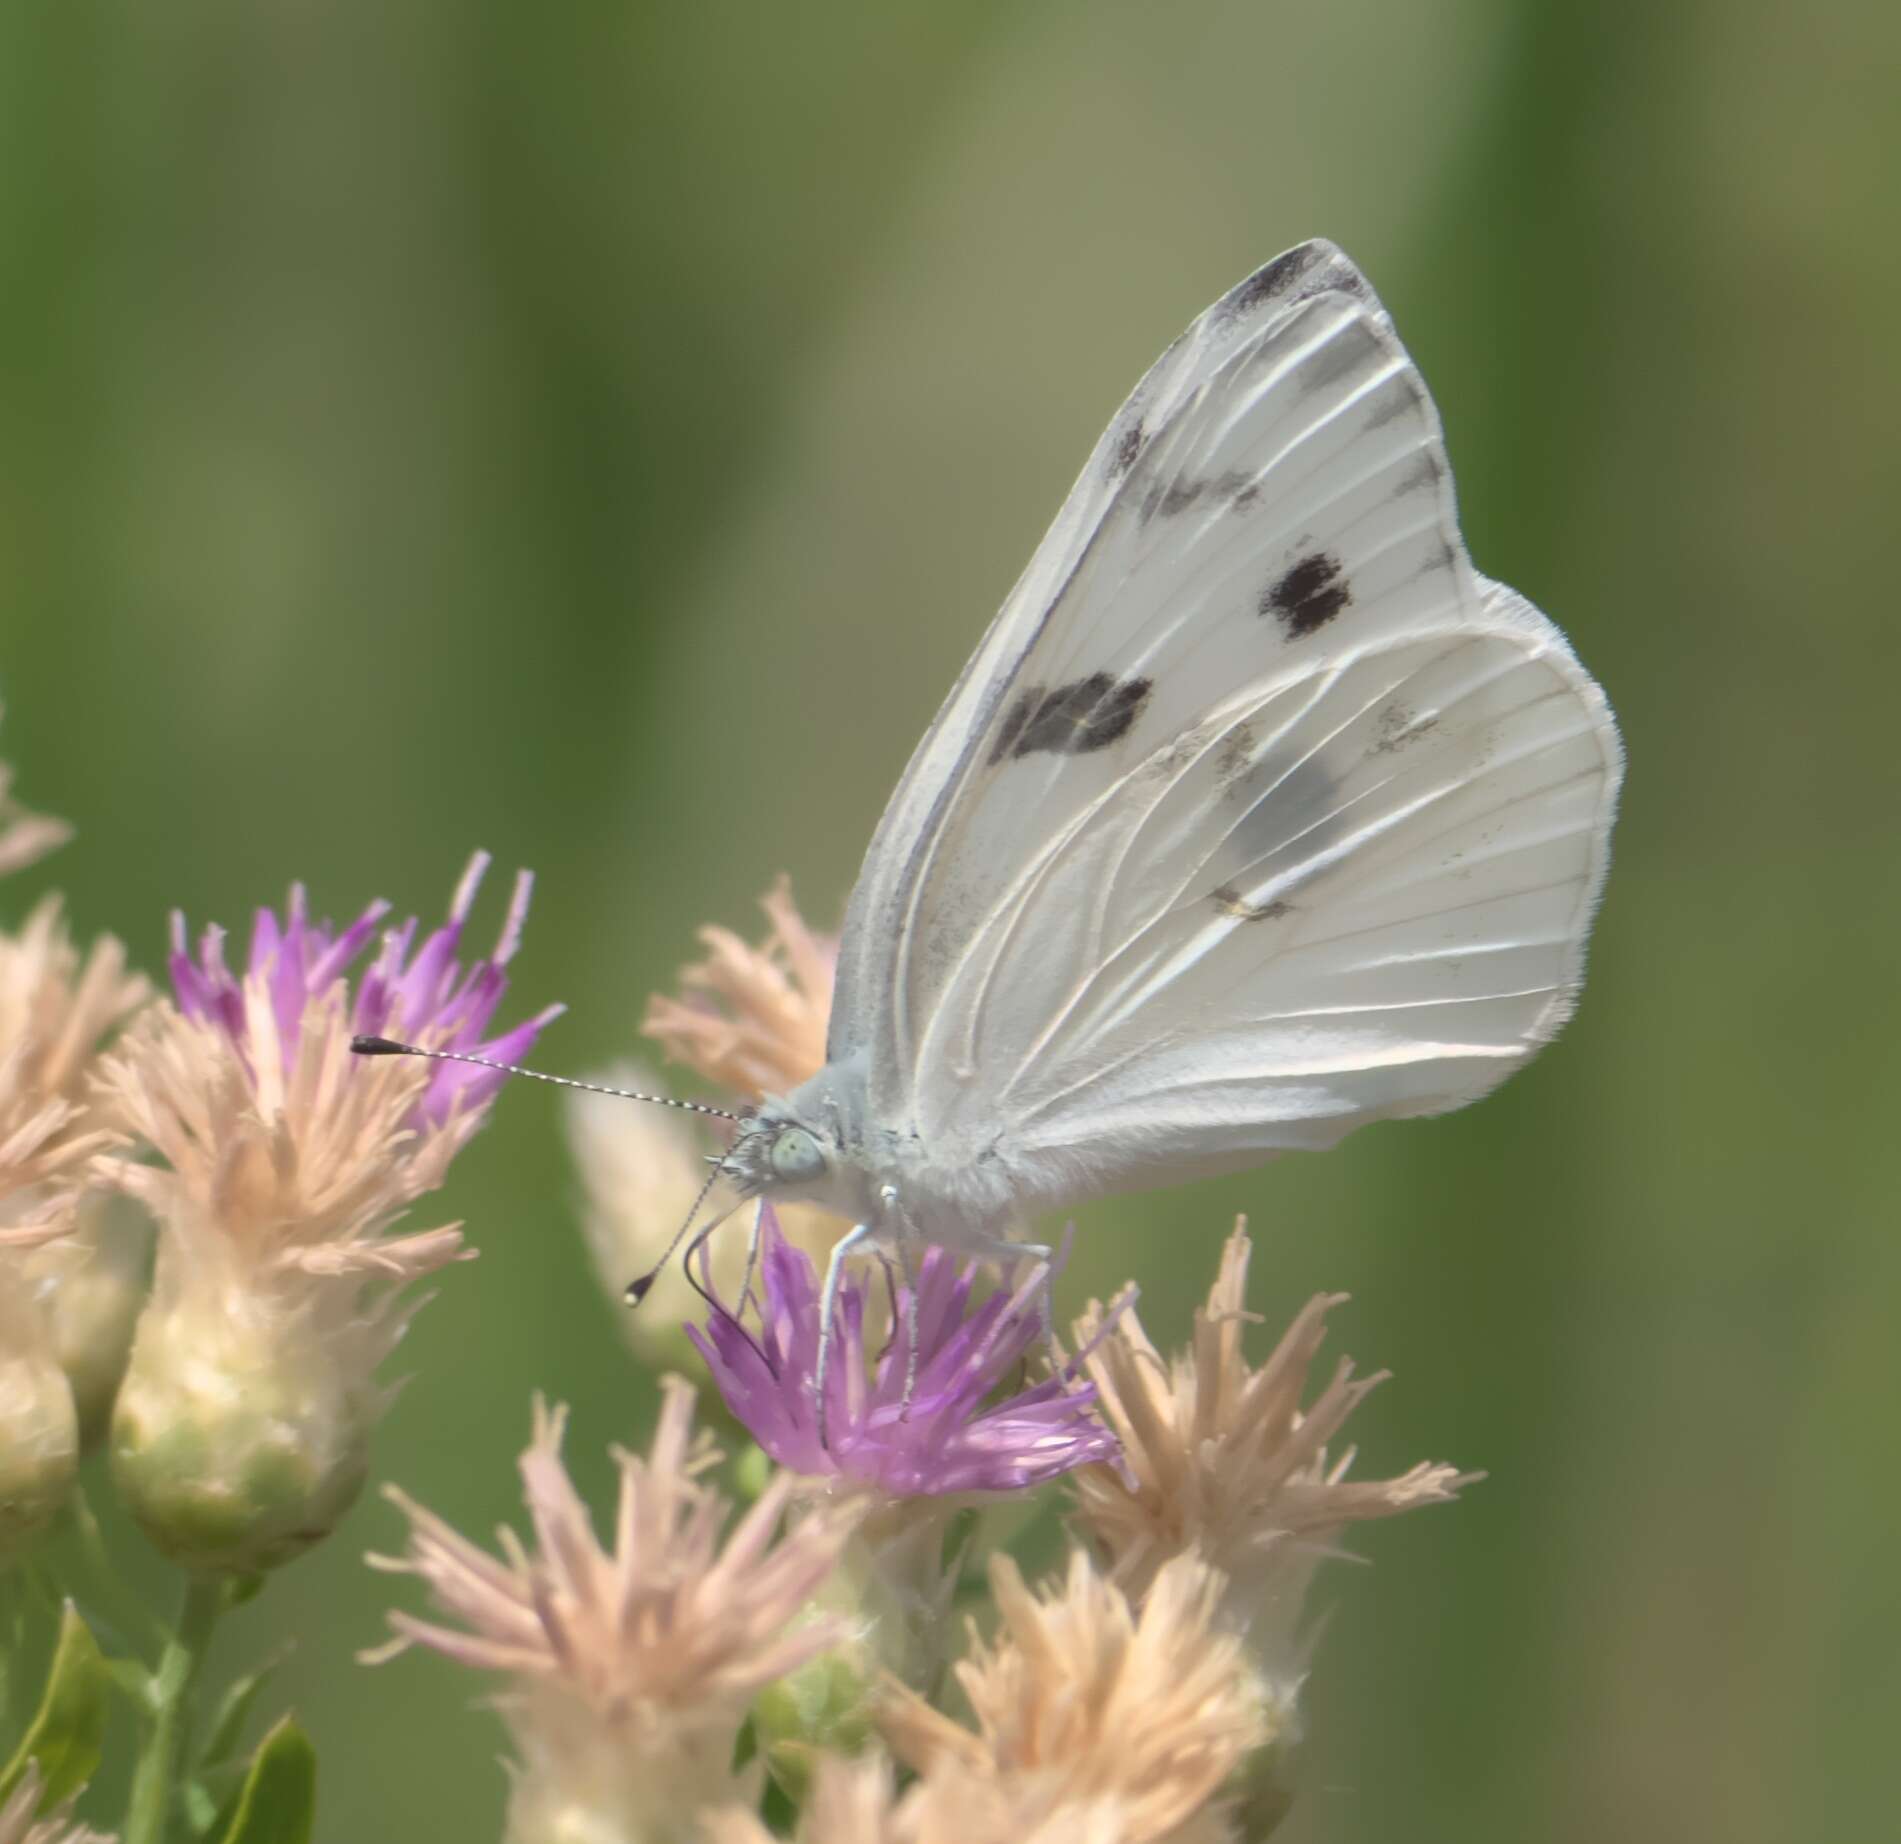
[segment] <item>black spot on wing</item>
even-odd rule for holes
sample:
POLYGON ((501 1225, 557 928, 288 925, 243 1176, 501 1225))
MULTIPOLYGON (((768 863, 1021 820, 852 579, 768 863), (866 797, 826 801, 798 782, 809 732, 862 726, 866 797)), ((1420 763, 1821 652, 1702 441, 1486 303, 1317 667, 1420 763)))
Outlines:
POLYGON ((1300 559, 1263 593, 1257 610, 1262 616, 1277 615, 1289 638, 1302 638, 1318 630, 1349 604, 1351 597, 1339 560, 1319 551, 1300 559))
POLYGON ((989 758, 991 764, 1036 753, 1084 754, 1109 746, 1130 730, 1153 689, 1148 678, 1117 680, 1108 673, 1099 672, 1053 689, 1033 685, 1020 692, 1001 724, 989 758))
POLYGON ((1132 468, 1140 452, 1145 433, 1143 423, 1138 419, 1122 435, 1111 455, 1111 475, 1118 479, 1132 468))

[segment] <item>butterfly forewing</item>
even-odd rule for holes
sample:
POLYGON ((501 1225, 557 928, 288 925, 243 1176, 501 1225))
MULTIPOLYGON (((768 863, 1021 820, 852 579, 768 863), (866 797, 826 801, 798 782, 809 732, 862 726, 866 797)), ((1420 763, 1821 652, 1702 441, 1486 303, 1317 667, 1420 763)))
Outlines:
POLYGON ((1603 869, 1619 759, 1609 710, 1554 628, 1522 599, 1475 574, 1460 543, 1438 422, 1424 386, 1364 281, 1330 245, 1308 245, 1271 265, 1208 312, 1137 387, 915 758, 875 838, 847 923, 831 1056, 866 1053, 873 1114, 932 1146, 999 1152, 1029 1189, 1067 1197, 1251 1161, 1278 1147, 1324 1145, 1366 1118, 1456 1106, 1500 1080, 1556 1028, 1580 975, 1582 942, 1603 869))

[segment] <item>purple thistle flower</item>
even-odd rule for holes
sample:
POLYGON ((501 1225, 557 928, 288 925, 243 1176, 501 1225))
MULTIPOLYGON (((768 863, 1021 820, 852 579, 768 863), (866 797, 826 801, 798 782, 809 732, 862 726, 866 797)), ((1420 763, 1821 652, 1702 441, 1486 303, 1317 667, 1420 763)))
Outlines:
MULTIPOLYGON (((350 1011, 355 1033, 402 1036, 428 1045, 514 1063, 528 1052, 541 1029, 565 1008, 555 1004, 491 1040, 482 1038, 507 989, 506 966, 517 950, 532 890, 532 872, 520 871, 496 949, 464 970, 456 957, 470 910, 491 858, 477 851, 457 886, 446 923, 429 933, 411 958, 419 923, 414 917, 384 933, 382 950, 361 975, 350 1011)), ((267 907, 257 910, 243 975, 234 974, 225 961, 226 930, 214 924, 205 929, 193 961, 183 912, 173 911, 169 971, 181 1012, 220 1026, 248 1060, 250 1048, 243 993, 246 980, 264 981, 287 1070, 296 1056, 306 1007, 346 975, 391 908, 378 898, 344 929, 310 917, 304 887, 295 884, 282 919, 267 907)), ((465 1065, 437 1064, 418 1108, 431 1124, 444 1120, 458 1100, 473 1109, 485 1105, 505 1078, 501 1073, 465 1065)))
POLYGON ((772 1459, 797 1473, 834 1475, 900 1497, 1017 1490, 1033 1487, 1089 1462, 1119 1462, 1117 1440, 1092 1413, 1097 1388, 1073 1382, 1073 1365, 1019 1392, 985 1404, 1046 1329, 1041 1309, 1046 1277, 1041 1267, 1014 1291, 997 1290, 969 1311, 977 1264, 958 1266, 947 1251, 933 1246, 923 1253, 916 1290, 918 1355, 914 1393, 905 1407, 910 1286, 898 1284, 892 1304, 893 1336, 868 1372, 863 1344, 867 1288, 847 1276, 838 1289, 828 1370, 825 1443, 820 1444, 814 1390, 819 1342, 821 1293, 813 1261, 785 1239, 769 1202, 762 1207, 762 1326, 757 1338, 718 1303, 706 1328, 686 1327, 730 1410, 772 1459))

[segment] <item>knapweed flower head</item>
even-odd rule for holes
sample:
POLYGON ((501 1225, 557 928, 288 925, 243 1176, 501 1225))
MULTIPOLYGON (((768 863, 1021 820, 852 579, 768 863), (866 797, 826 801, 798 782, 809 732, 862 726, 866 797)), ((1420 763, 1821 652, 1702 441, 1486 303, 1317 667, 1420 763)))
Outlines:
MULTIPOLYGON (((491 1039, 485 1034, 507 989, 507 968, 518 949, 532 891, 532 874, 520 871, 496 948, 464 969, 458 958, 467 921, 490 861, 487 853, 475 854, 456 889, 447 921, 416 945, 417 917, 384 932, 381 950, 360 975, 347 1011, 352 1033, 398 1037, 431 1048, 476 1054, 494 1061, 517 1062, 562 1008, 554 1005, 491 1039)), ((389 912, 389 903, 375 900, 343 929, 310 917, 304 888, 294 884, 284 914, 258 910, 242 977, 225 964, 225 930, 213 924, 204 931, 194 960, 183 912, 174 912, 169 967, 179 1009, 185 1016, 218 1024, 246 1062, 275 1051, 287 1073, 296 1061, 307 1011, 337 988, 389 912)), ((506 1075, 466 1064, 435 1063, 418 1102, 419 1119, 436 1126, 457 1109, 476 1111, 497 1092, 506 1075)))
POLYGON ((19 933, 0 933, 0 1567, 43 1531, 66 1496, 77 1464, 79 1427, 74 1393, 62 1357, 75 1332, 94 1336, 96 1348, 75 1347, 75 1362, 110 1389, 122 1360, 136 1278, 102 1271, 89 1259, 100 1252, 76 1234, 92 1160, 121 1137, 95 1106, 87 1090, 100 1042, 146 998, 145 983, 127 972, 118 942, 102 938, 82 959, 65 930, 56 900, 38 904, 19 933), (116 1316, 101 1322, 84 1309, 97 1302, 96 1278, 117 1279, 116 1316))
POLYGON ((127 972, 121 944, 102 936, 82 958, 67 933, 56 897, 37 904, 18 934, 0 932, 0 1247, 31 1245, 67 1228, 93 1157, 122 1138, 95 1105, 88 1086, 101 1043, 143 1003, 150 991, 142 977, 127 972))
MULTIPOLYGON (((719 1150, 700 1119, 676 1109, 633 1103, 611 1096, 572 1090, 563 1098, 567 1134, 584 1190, 583 1229, 603 1288, 615 1306, 616 1322, 631 1348, 655 1369, 698 1364, 683 1328, 702 1303, 681 1260, 662 1260, 701 1195, 709 1158, 719 1150), (635 1311, 623 1305, 629 1282, 652 1276, 635 1311)), ((841 1218, 813 1207, 795 1203, 780 1211, 780 1229, 795 1245, 822 1259, 848 1226, 841 1218)), ((711 1238, 704 1251, 713 1292, 735 1298, 744 1282, 747 1238, 729 1233, 711 1238)), ((651 1094, 657 1087, 652 1071, 628 1061, 589 1078, 613 1087, 651 1094)))
POLYGON ((1428 1462, 1386 1480, 1348 1480, 1352 1450, 1330 1459, 1328 1445, 1385 1373, 1358 1378, 1345 1358, 1309 1407, 1302 1407, 1329 1313, 1345 1296, 1319 1295, 1308 1303, 1261 1367, 1251 1367, 1244 1354, 1245 1288, 1250 1248, 1243 1219, 1226 1242, 1207 1303, 1196 1312, 1190 1348, 1164 1361, 1132 1310, 1108 1327, 1093 1306, 1074 1327, 1105 1416, 1120 1436, 1126 1471, 1099 1467, 1074 1475, 1076 1522, 1108 1560, 1115 1582, 1141 1601, 1173 1557, 1198 1555, 1227 1577, 1222 1619, 1235 1630, 1250 1630, 1255 1649, 1284 1667, 1293 1663, 1293 1636, 1312 1571, 1336 1546, 1344 1525, 1446 1501, 1479 1476, 1428 1462))
POLYGON ((5 1800, 0 1802, 0 1844, 116 1844, 113 1837, 72 1821, 69 1801, 51 1810, 41 1813, 42 1779, 37 1761, 29 1761, 24 1774, 5 1800))
POLYGON ((871 1288, 862 1276, 846 1276, 835 1301, 822 1440, 815 1393, 822 1318, 821 1290, 813 1261, 783 1237, 770 1202, 761 1207, 761 1308, 757 1332, 728 1309, 688 1332, 708 1364, 727 1407, 772 1459, 800 1475, 829 1475, 893 1497, 1017 1491, 1038 1485, 1089 1462, 1113 1462, 1116 1440, 1093 1413, 1096 1389, 1060 1371, 1008 1393, 999 1393, 1043 1337, 1050 1275, 1041 1263, 1013 1289, 999 1288, 973 1305, 979 1264, 960 1264, 941 1247, 924 1249, 914 1284, 888 1270, 890 1331, 876 1360, 867 1365, 866 1340, 871 1288), (912 1321, 918 1338, 915 1365, 910 1357, 912 1321))
POLYGON ((148 1204, 162 1225, 152 1302, 143 1315, 114 1415, 114 1473, 149 1536, 175 1558, 201 1568, 272 1567, 327 1532, 361 1486, 368 1432, 386 1400, 372 1374, 403 1331, 415 1303, 399 1296, 404 1284, 465 1254, 458 1225, 392 1235, 401 1213, 443 1182, 453 1158, 480 1125, 495 1081, 487 1071, 467 1083, 420 1059, 355 1057, 354 1033, 399 1028, 425 1043, 524 1051, 550 1012, 486 1041, 520 931, 528 884, 520 882, 495 955, 462 972, 455 956, 485 858, 477 856, 458 888, 448 922, 417 945, 414 922, 390 931, 353 992, 348 975, 385 912, 374 904, 343 930, 312 920, 298 891, 283 915, 260 914, 243 975, 226 970, 218 932, 208 932, 197 959, 174 955, 177 1003, 155 1005, 101 1071, 100 1091, 163 1165, 116 1160, 104 1167, 115 1184, 148 1204))
POLYGON ((956 1673, 977 1726, 967 1729, 912 1692, 894 1686, 879 1718, 886 1740, 927 1785, 945 1775, 967 1788, 965 1810, 1008 1812, 1020 1835, 1101 1839, 1113 1844, 1211 1844, 1232 1835, 1221 1798, 1247 1757, 1273 1738, 1273 1713, 1238 1641, 1215 1622, 1222 1587, 1218 1575, 1193 1558, 1179 1558, 1161 1570, 1139 1610, 1078 1551, 1061 1582, 1034 1593, 1007 1556, 993 1558, 989 1578, 1001 1630, 993 1641, 972 1634, 972 1649, 956 1673))
POLYGON ((708 957, 681 970, 682 998, 654 995, 641 1028, 659 1043, 669 1059, 679 1061, 731 1094, 751 1101, 796 1087, 823 1066, 837 959, 837 941, 814 933, 802 919, 791 897, 789 881, 782 876, 760 902, 772 927, 766 942, 754 949, 729 930, 709 925, 698 933, 708 957))
POLYGON ((371 1560, 421 1577, 453 1626, 392 1613, 397 1640, 375 1659, 417 1643, 508 1682, 499 1704, 518 1751, 509 1836, 522 1844, 571 1839, 653 1844, 696 1837, 699 1812, 756 1791, 756 1776, 736 1777, 731 1757, 747 1704, 759 1690, 803 1664, 841 1636, 840 1622, 801 1614, 832 1570, 857 1518, 851 1506, 824 1507, 787 1522, 792 1482, 781 1475, 727 1532, 729 1506, 703 1477, 719 1455, 693 1432, 693 1392, 680 1378, 668 1378, 649 1455, 616 1454, 621 1481, 612 1545, 603 1547, 560 1459, 564 1412, 536 1408, 533 1438, 521 1461, 524 1497, 536 1537, 532 1550, 504 1531, 502 1556, 492 1556, 397 1491, 389 1493, 411 1522, 411 1542, 403 1558, 371 1560))

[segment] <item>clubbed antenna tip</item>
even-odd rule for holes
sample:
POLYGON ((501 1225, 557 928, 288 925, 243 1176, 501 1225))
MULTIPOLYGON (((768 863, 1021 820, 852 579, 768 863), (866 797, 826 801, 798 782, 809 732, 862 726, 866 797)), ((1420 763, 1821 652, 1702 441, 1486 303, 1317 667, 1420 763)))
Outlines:
POLYGON ((350 1048, 353 1054, 365 1056, 411 1054, 411 1047, 384 1037, 367 1034, 358 1034, 352 1037, 350 1048))

